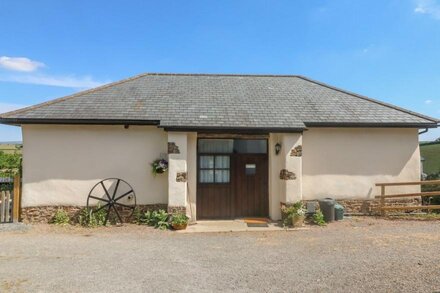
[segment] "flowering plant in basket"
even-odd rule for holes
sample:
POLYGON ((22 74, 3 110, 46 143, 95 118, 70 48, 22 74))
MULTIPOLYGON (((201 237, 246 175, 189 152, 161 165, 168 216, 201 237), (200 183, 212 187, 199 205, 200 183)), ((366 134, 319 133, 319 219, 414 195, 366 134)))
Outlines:
POLYGON ((164 159, 157 159, 151 164, 152 166, 152 172, 154 175, 159 174, 161 174, 167 171, 168 169, 168 161, 164 159))
POLYGON ((282 207, 282 212, 285 216, 283 225, 286 226, 301 227, 303 224, 305 216, 306 210, 302 202, 298 201, 288 206, 282 207))

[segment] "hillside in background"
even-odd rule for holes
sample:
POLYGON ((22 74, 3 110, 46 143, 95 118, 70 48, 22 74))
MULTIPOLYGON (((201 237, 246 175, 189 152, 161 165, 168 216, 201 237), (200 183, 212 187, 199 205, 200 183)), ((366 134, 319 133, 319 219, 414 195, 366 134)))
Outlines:
POLYGON ((440 171, 440 142, 433 142, 429 143, 421 143, 420 146, 420 150, 421 156, 425 159, 424 164, 424 173, 428 174, 436 173, 440 171))
POLYGON ((22 150, 21 149, 21 143, 17 143, 10 142, 6 143, 0 143, 0 151, 2 151, 5 153, 10 154, 17 153, 21 154, 22 150))

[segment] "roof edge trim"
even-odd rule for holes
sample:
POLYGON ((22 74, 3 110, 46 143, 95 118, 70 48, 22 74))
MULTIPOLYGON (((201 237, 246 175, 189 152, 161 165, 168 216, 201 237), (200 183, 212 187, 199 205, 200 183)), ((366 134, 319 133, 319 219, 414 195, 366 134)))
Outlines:
POLYGON ((0 118, 0 123, 3 124, 12 125, 35 124, 43 124, 76 125, 153 125, 157 126, 161 122, 158 120, 141 120, 119 119, 46 119, 12 118, 0 118))
POLYGON ((438 127, 437 123, 374 123, 352 122, 305 122, 306 127, 344 127, 363 128, 361 127, 368 128, 416 128, 420 129, 425 128, 436 128, 438 127))
POLYGON ((261 127, 217 127, 219 126, 211 127, 207 127, 191 126, 187 127, 183 126, 159 126, 157 127, 162 128, 166 131, 175 132, 184 131, 193 132, 216 133, 234 132, 237 133, 245 133, 249 134, 256 133, 260 134, 263 133, 300 133, 308 129, 305 128, 281 128, 267 127, 269 128, 261 127))

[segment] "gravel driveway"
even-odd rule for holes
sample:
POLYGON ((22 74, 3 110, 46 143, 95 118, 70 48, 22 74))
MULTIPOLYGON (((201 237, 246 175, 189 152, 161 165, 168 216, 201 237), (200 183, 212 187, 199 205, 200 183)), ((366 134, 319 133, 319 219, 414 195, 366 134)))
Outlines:
POLYGON ((379 220, 371 218, 360 218, 332 224, 325 228, 313 227, 309 230, 298 231, 185 234, 159 231, 147 227, 131 225, 120 227, 89 229, 74 227, 57 227, 46 225, 36 225, 27 231, 0 232, 0 292, 183 292, 237 291, 242 292, 372 292, 429 292, 440 291, 440 222, 396 221, 379 220))

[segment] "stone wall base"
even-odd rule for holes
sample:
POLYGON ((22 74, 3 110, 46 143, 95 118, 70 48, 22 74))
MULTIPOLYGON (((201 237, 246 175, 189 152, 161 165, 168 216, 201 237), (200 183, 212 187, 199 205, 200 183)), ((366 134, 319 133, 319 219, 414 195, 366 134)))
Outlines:
MULTIPOLYGON (((375 215, 380 215, 379 207, 380 203, 380 199, 366 200, 351 200, 344 199, 340 200, 335 200, 344 207, 344 214, 375 215)), ((421 205, 421 200, 420 196, 415 198, 386 199, 386 206, 406 206, 421 205)), ((317 209, 319 208, 319 204, 317 200, 307 200, 303 202, 315 202, 316 208, 317 209)))
MULTIPOLYGON (((57 210, 61 209, 67 212, 72 223, 78 223, 79 213, 86 207, 82 206, 40 206, 36 207, 30 207, 22 208, 20 217, 22 222, 27 223, 50 223, 57 211, 57 210)), ((150 210, 158 210, 160 209, 167 210, 168 208, 167 204, 154 204, 150 205, 137 205, 137 208, 142 212, 150 210)), ((129 217, 131 210, 124 208, 118 209, 119 213, 120 211, 121 216, 125 222, 131 222, 133 219, 129 217)))
POLYGON ((167 208, 168 213, 174 214, 177 213, 186 214, 186 207, 184 206, 168 206, 168 210, 167 208))

